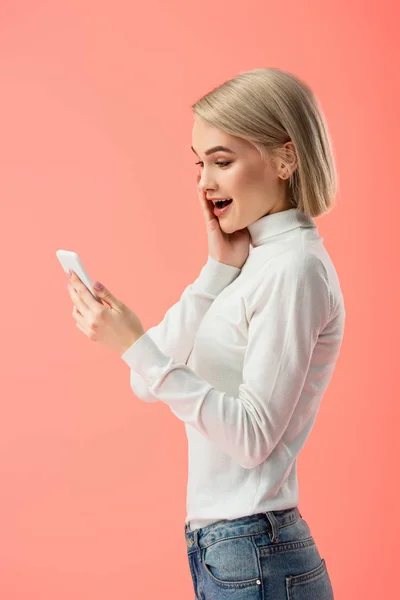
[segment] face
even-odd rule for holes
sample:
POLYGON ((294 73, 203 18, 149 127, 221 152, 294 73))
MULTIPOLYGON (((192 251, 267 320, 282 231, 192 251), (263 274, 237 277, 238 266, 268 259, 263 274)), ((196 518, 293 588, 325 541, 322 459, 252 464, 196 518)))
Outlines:
POLYGON ((207 198, 232 198, 233 200, 226 213, 217 217, 222 230, 227 233, 232 233, 237 230, 243 229, 265 215, 284 210, 293 207, 287 197, 287 182, 279 176, 279 171, 275 161, 271 158, 267 159, 261 157, 257 149, 248 141, 224 132, 211 126, 195 116, 195 120, 192 133, 192 146, 198 158, 200 179, 199 186, 207 198), (220 151, 207 155, 205 151, 216 146, 224 146, 232 152, 220 151))

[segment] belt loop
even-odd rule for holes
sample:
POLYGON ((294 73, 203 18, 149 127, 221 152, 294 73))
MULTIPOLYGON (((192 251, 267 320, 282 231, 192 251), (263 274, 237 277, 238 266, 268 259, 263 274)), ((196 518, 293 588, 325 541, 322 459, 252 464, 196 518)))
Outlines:
POLYGON ((194 538, 194 545, 199 548, 198 541, 198 529, 194 530, 193 534, 194 538))
POLYGON ((278 542, 279 536, 279 528, 278 523, 273 511, 269 511, 265 513, 270 524, 272 530, 270 535, 272 543, 278 542))

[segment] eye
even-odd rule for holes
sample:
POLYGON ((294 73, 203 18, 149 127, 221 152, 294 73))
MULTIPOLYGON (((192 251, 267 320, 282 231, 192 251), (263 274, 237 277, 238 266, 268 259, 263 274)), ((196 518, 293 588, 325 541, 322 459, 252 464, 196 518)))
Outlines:
MULTIPOLYGON (((224 161, 222 162, 215 162, 216 165, 220 165, 224 167, 229 165, 230 163, 231 165, 231 161, 224 161)), ((196 165, 203 165, 203 163, 204 162, 200 161, 196 163, 194 164, 196 165)))

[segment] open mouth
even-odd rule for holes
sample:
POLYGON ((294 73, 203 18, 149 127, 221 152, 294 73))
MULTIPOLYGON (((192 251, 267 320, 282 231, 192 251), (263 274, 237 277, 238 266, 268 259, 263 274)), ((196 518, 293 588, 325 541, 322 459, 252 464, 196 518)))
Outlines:
POLYGON ((225 207, 232 203, 233 200, 232 199, 229 199, 225 200, 217 201, 215 204, 216 207, 220 209, 225 207))
POLYGON ((233 201, 232 199, 228 199, 230 200, 221 201, 217 201, 214 206, 213 211, 214 215, 218 217, 221 217, 230 211, 230 207, 233 201))

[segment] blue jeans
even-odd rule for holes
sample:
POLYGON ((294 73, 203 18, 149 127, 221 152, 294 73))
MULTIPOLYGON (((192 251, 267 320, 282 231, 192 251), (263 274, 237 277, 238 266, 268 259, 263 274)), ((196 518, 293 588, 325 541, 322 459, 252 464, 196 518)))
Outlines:
POLYGON ((325 561, 320 555, 307 523, 302 517, 297 507, 261 513, 232 520, 223 520, 208 526, 192 531, 185 524, 185 533, 189 563, 196 600, 334 600, 333 592, 325 561))

